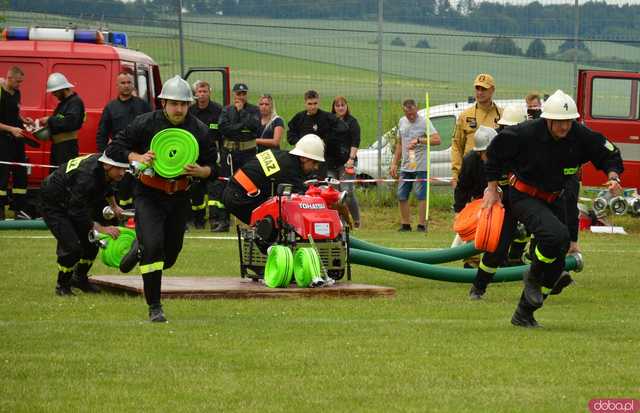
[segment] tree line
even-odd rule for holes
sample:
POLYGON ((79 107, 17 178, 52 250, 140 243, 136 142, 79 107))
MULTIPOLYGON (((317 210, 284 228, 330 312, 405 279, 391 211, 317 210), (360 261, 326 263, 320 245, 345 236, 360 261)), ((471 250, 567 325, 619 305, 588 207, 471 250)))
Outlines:
MULTIPOLYGON (((536 0, 527 4, 506 4, 488 1, 460 0, 454 7, 449 0, 384 0, 384 15, 385 21, 426 25, 476 32, 503 35, 543 36, 554 35, 572 37, 574 33, 575 10, 572 5, 543 5, 536 0)), ((318 19, 373 20, 377 17, 377 0, 296 0, 182 0, 184 10, 195 15, 218 15, 288 19, 292 18, 318 19)), ((9 10, 50 13, 80 16, 135 18, 144 17, 150 19, 176 16, 178 0, 138 0, 123 2, 119 0, 42 0, 34 1, 10 0, 9 10)), ((599 38, 635 42, 640 41, 640 5, 613 5, 598 1, 590 1, 579 6, 580 24, 579 36, 583 38, 599 38)))

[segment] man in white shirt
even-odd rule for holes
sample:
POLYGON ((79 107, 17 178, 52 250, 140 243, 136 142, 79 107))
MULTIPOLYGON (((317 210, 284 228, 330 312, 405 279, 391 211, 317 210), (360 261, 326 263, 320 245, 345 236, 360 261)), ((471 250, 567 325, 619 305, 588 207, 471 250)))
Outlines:
MULTIPOLYGON (((401 216, 401 226, 399 231, 411 231, 411 224, 409 204, 408 199, 413 187, 419 207, 419 213, 417 231, 425 232, 426 228, 425 218, 426 212, 427 142, 427 119, 419 114, 416 102, 412 99, 406 99, 402 105, 405 116, 401 118, 398 124, 398 137, 393 159, 390 170, 390 175, 394 178, 400 178, 397 194, 401 216), (400 173, 398 176, 398 167, 400 163, 400 173), (414 182, 414 178, 421 181, 414 182)), ((439 145, 441 141, 439 134, 429 119, 429 133, 430 145, 439 145)))

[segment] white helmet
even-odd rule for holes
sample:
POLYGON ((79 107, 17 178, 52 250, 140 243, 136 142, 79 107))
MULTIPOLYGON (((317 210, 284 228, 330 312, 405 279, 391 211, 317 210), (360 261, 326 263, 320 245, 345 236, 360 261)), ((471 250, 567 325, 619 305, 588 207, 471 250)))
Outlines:
POLYGON ((314 134, 307 134, 300 139, 295 145, 294 149, 290 151, 291 154, 304 157, 321 162, 325 161, 324 157, 324 153, 325 145, 321 138, 314 134))
POLYGON ((553 94, 544 102, 541 117, 546 119, 557 120, 571 120, 579 117, 576 104, 572 97, 566 94, 562 90, 558 90, 553 94))
POLYGON ((177 101, 191 102, 193 101, 193 97, 191 89, 188 83, 178 75, 176 75, 164 82, 160 95, 157 98, 172 100, 177 101))
POLYGON ((99 161, 105 164, 106 164, 121 168, 129 168, 129 163, 121 162, 116 161, 106 155, 106 153, 103 153, 98 160, 99 161))
POLYGON ((479 126, 475 134, 475 144, 473 148, 474 151, 485 151, 493 139, 498 133, 492 128, 484 126, 479 126))
POLYGON ((70 83, 67 79, 62 73, 54 72, 49 75, 47 82, 47 88, 46 93, 54 92, 60 90, 74 87, 74 85, 70 83))
POLYGON ((515 125, 524 121, 527 119, 527 114, 524 106, 520 104, 512 104, 505 107, 501 117, 497 123, 500 125, 507 126, 515 125))

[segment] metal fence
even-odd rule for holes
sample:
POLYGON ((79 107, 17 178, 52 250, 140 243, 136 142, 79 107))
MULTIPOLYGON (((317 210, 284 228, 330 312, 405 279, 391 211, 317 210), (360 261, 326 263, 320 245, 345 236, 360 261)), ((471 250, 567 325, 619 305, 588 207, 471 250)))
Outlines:
MULTIPOLYGON (((431 105, 465 101, 473 94, 472 80, 477 73, 491 73, 496 79, 496 99, 519 99, 532 90, 550 94, 558 88, 573 92, 577 68, 592 67, 639 71, 640 67, 640 43, 632 32, 610 30, 604 34, 581 34, 583 25, 617 26, 615 21, 581 20, 576 0, 554 0, 565 8, 558 17, 536 16, 535 6, 525 20, 527 26, 507 27, 491 16, 477 18, 470 22, 449 20, 444 16, 428 25, 399 22, 419 8, 394 11, 385 10, 384 15, 374 8, 367 18, 358 20, 287 19, 227 16, 216 14, 207 16, 186 12, 168 12, 160 17, 127 18, 90 14, 70 16, 8 11, 6 25, 76 26, 93 28, 104 27, 128 32, 130 47, 144 51, 159 63, 163 78, 184 71, 183 66, 230 66, 233 80, 248 83, 254 100, 262 92, 274 96, 278 112, 286 121, 303 108, 303 93, 310 88, 319 91, 323 109, 329 109, 334 95, 345 95, 349 100, 351 112, 361 123, 363 147, 375 143, 378 138, 394 126, 401 115, 400 101, 408 97, 414 98, 424 106, 425 94, 429 93, 431 105), (556 30, 535 30, 535 25, 558 28, 556 30), (538 54, 531 52, 532 42, 537 42, 538 54)), ((453 126, 450 122, 441 126, 446 149, 453 126)), ((336 0, 325 0, 323 7, 340 8, 343 2, 336 0)), ((526 1, 494 2, 496 7, 514 3, 524 5, 526 1)))

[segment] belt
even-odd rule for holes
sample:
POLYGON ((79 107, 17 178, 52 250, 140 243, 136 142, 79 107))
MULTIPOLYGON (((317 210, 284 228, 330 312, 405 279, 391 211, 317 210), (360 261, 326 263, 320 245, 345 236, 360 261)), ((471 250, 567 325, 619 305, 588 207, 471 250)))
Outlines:
POLYGON ((543 191, 536 187, 532 185, 526 183, 520 180, 513 174, 510 178, 510 185, 519 191, 527 194, 531 196, 542 200, 548 203, 552 203, 558 199, 562 195, 563 191, 549 192, 543 191))
POLYGON ((248 175, 240 168, 233 176, 233 180, 241 186, 246 192, 248 197, 255 197, 259 195, 260 191, 248 175))
POLYGON ((155 176, 151 176, 143 174, 139 175, 140 182, 149 187, 160 190, 168 194, 173 194, 180 191, 185 191, 189 186, 189 180, 186 176, 179 179, 173 180, 163 178, 155 176))
POLYGON ((51 136, 51 140, 52 140, 54 144, 56 144, 71 140, 73 140, 77 139, 77 130, 75 131, 71 131, 58 133, 51 136))
POLYGON ((243 142, 230 140, 224 138, 223 147, 229 151, 243 151, 252 149, 256 148, 256 140, 247 141, 243 142))

